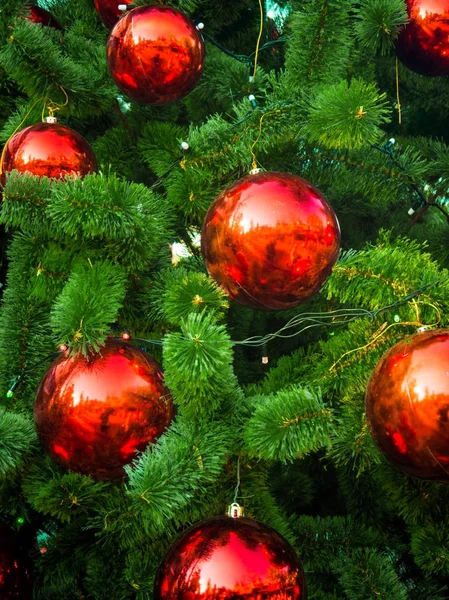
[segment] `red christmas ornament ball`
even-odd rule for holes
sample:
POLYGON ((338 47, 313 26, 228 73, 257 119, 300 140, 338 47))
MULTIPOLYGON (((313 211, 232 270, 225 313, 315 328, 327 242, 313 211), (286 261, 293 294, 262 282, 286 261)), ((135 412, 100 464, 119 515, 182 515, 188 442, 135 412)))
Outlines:
POLYGON ((176 600, 180 599, 209 600, 213 598, 233 599, 252 598, 276 598, 284 600, 305 600, 307 595, 303 568, 292 547, 280 534, 270 527, 251 519, 243 518, 233 518, 224 516, 209 519, 195 525, 185 532, 171 547, 161 563, 155 580, 154 600, 176 600))
POLYGON ((3 158, 1 181, 3 186, 6 181, 6 174, 14 170, 24 173, 55 178, 62 178, 67 175, 82 177, 97 170, 95 155, 90 145, 79 133, 65 125, 55 122, 43 122, 25 128, 17 133, 8 141, 3 158))
POLYGON ((449 0, 407 0, 407 7, 409 22, 401 31, 396 45, 397 56, 409 69, 422 75, 431 76, 449 76, 449 0))
POLYGON ((29 5, 24 7, 24 14, 26 19, 35 23, 40 24, 44 26, 49 26, 53 28, 58 30, 62 30, 62 28, 58 21, 47 11, 35 5, 29 5))
POLYGON ((231 298, 242 304, 255 309, 280 310, 294 307, 307 300, 318 292, 330 274, 339 254, 340 231, 338 222, 333 210, 318 190, 306 181, 294 175, 274 172, 260 172, 243 178, 222 192, 214 202, 207 213, 202 230, 202 253, 209 273, 231 298))
POLYGON ((197 84, 203 71, 205 52, 205 47, 201 35, 189 17, 173 7, 154 5, 135 8, 125 15, 116 25, 110 35, 107 46, 108 66, 113 79, 122 92, 132 99, 143 104, 162 105, 179 99, 187 95, 197 84))
POLYGON ((44 447, 56 462, 69 469, 101 479, 116 479, 124 475, 123 466, 134 460, 137 451, 142 451, 165 431, 173 416, 173 404, 168 390, 164 385, 162 368, 154 359, 131 344, 120 340, 110 339, 100 353, 88 359, 81 355, 74 357, 62 356, 55 361, 46 372, 38 389, 34 411, 37 432, 44 447))
POLYGON ((19 541, 17 536, 10 528, 5 525, 0 523, 0 600, 26 600, 31 599, 32 592, 27 557, 19 541))
POLYGON ((385 354, 376 367, 371 377, 366 394, 366 412, 368 424, 375 442, 391 463, 406 473, 419 478, 438 481, 449 481, 449 330, 435 330, 418 334, 397 344, 385 354))
POLYGON ((120 4, 129 6, 128 5, 132 4, 133 0, 95 0, 95 7, 105 26, 112 29, 117 22, 119 20, 120 16, 124 14, 118 7, 120 4))

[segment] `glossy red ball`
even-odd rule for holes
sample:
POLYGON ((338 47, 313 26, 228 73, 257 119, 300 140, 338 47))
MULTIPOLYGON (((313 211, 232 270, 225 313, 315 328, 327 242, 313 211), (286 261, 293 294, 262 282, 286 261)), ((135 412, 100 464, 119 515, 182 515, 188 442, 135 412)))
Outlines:
POLYGON ((180 99, 189 93, 197 84, 203 71, 205 52, 205 47, 201 35, 189 17, 172 7, 151 5, 135 8, 125 15, 116 25, 110 35, 107 46, 108 67, 115 82, 122 92, 132 99, 143 104, 162 105, 180 99))
POLYGON ((195 525, 186 531, 171 547, 161 563, 155 580, 154 600, 178 600, 245 599, 257 599, 270 598, 282 600, 305 600, 307 596, 304 572, 301 564, 292 547, 280 534, 270 527, 254 520, 243 518, 236 519, 224 516, 209 519, 195 525))
POLYGON ((255 309, 280 310, 294 307, 307 300, 317 293, 330 274, 339 254, 340 236, 339 224, 333 210, 319 191, 306 181, 294 175, 274 172, 263 172, 252 174, 234 183, 220 194, 208 211, 202 228, 202 253, 209 273, 231 298, 242 304, 255 309))
POLYGON ((24 14, 26 19, 35 23, 40 24, 44 26, 49 26, 53 28, 58 30, 62 30, 62 27, 52 14, 36 5, 29 5, 24 7, 24 14))
POLYGON ((123 466, 131 462, 136 456, 136 452, 142 451, 165 431, 173 416, 173 404, 168 390, 164 384, 162 368, 154 359, 131 344, 120 340, 108 340, 100 354, 95 355, 89 360, 82 356, 73 357, 61 356, 48 369, 38 389, 34 411, 37 432, 46 451, 61 465, 74 471, 93 476, 98 479, 115 479, 124 475, 123 466))
POLYGON ((95 7, 105 26, 112 29, 119 19, 125 13, 121 11, 118 7, 120 4, 129 6, 128 5, 132 4, 133 0, 95 0, 95 7))
POLYGON ((97 170, 95 155, 89 143, 76 131, 60 123, 43 122, 27 127, 16 134, 8 141, 4 155, 1 182, 4 186, 6 179, 6 174, 14 170, 24 173, 55 178, 62 178, 67 175, 82 177, 97 170))
POLYGON ((31 599, 32 594, 29 570, 28 565, 28 558, 21 545, 16 534, 10 528, 5 525, 0 523, 0 600, 26 600, 31 599))
POLYGON ((428 480, 449 481, 449 330, 434 330, 413 336, 397 344, 385 354, 376 367, 371 377, 366 394, 366 412, 368 424, 375 442, 391 463, 408 474, 428 480))
POLYGON ((407 0, 407 7, 409 22, 400 33, 396 47, 398 57, 409 69, 423 75, 430 76, 449 76, 449 0, 407 0))

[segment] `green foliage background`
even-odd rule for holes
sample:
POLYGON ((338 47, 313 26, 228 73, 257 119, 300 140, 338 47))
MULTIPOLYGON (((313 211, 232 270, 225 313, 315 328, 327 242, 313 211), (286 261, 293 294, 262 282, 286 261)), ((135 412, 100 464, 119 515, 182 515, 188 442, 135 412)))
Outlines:
MULTIPOLYGON (((1 205, 3 294, 0 317, 0 518, 45 545, 45 554, 34 549, 34 593, 36 600, 143 600, 151 597, 155 571, 168 545, 191 523, 223 512, 233 497, 239 463, 241 479, 239 498, 248 515, 274 526, 293 544, 305 566, 311 600, 441 600, 449 597, 449 487, 415 480, 395 470, 380 454, 368 433, 364 410, 364 393, 369 376, 381 355, 396 342, 416 331, 416 301, 421 324, 449 325, 449 228, 445 210, 449 175, 447 78, 427 79, 398 65, 403 121, 399 126, 396 100, 394 40, 407 17, 403 0, 300 0, 266 3, 276 17, 265 22, 256 80, 248 83, 251 61, 239 62, 208 42, 206 68, 199 85, 186 99, 163 107, 141 106, 119 95, 107 71, 105 46, 108 34, 89 0, 40 0, 62 23, 64 34, 30 23, 22 17, 23 0, 3 0, 0 9, 0 140, 5 143, 14 130, 41 120, 43 97, 63 105, 66 91, 70 102, 58 111, 58 118, 84 135, 96 152, 100 172, 80 180, 53 181, 14 173, 7 180, 1 205), (256 153, 260 167, 299 174, 320 189, 335 209, 342 227, 342 255, 325 287, 311 302, 290 312, 260 313, 236 305, 207 277, 196 241, 207 208, 224 187, 249 171, 252 145, 265 115, 256 153), (73 353, 100 349, 108 334, 126 329, 134 336, 160 342, 147 348, 162 364, 178 410, 176 420, 159 441, 128 466, 126 477, 120 483, 106 483, 60 469, 42 452, 31 420, 35 392, 57 346, 65 342, 73 353), (276 332, 295 316, 356 308, 374 312, 393 304, 395 308, 333 328, 317 327, 286 339, 274 336, 265 348, 242 345, 235 342, 276 332), (181 242, 190 252, 174 266, 171 249, 181 242), (429 208, 411 222, 408 211, 429 208), (415 302, 401 300, 424 288, 415 302), (187 141, 191 149, 183 154, 181 142, 187 141)), ((173 0, 168 3, 189 13, 219 44, 241 55, 253 56, 259 27, 259 8, 257 0, 173 0)))

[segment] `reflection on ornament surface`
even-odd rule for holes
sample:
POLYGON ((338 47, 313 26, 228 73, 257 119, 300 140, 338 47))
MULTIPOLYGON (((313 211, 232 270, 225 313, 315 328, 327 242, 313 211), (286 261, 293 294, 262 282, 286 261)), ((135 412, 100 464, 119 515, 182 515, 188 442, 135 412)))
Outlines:
POLYGON ((55 28, 53 29, 62 30, 61 26, 54 16, 46 10, 35 5, 24 6, 24 13, 27 19, 35 23, 40 24, 44 26, 49 26, 55 28))
POLYGON ((124 475, 123 466, 134 460, 137 451, 142 451, 165 431, 173 416, 173 406, 169 391, 164 385, 162 369, 154 359, 131 344, 118 340, 108 340, 104 349, 90 360, 80 356, 72 358, 63 356, 56 360, 46 373, 38 389, 34 411, 36 426, 40 439, 47 452, 64 467, 102 479, 115 479, 124 475))
POLYGON ((101 18, 106 27, 110 29, 116 24, 120 17, 126 13, 121 11, 118 7, 121 4, 127 6, 131 4, 133 0, 95 0, 95 7, 101 18))
POLYGON ((317 189, 301 178, 290 174, 271 172, 260 172, 241 179, 222 192, 211 206, 204 221, 202 233, 202 251, 206 266, 211 276, 231 298, 242 304, 255 309, 281 310, 294 307, 308 299, 318 292, 330 274, 339 254, 340 232, 338 221, 331 207, 317 189))
POLYGON ((5 184, 6 179, 5 175, 13 170, 38 176, 45 176, 53 178, 59 178, 69 175, 82 177, 97 170, 97 166, 94 152, 86 140, 76 131, 60 123, 53 123, 43 122, 25 128, 14 135, 8 143, 4 156, 1 183, 5 184))
POLYGON ((195 525, 183 534, 172 546, 160 565, 155 583, 154 600, 177 600, 181 599, 200 600, 236 600, 242 598, 249 600, 306 600, 306 594, 304 573, 301 564, 294 551, 285 539, 273 529, 254 520, 244 518, 216 517, 195 525))
POLYGON ((408 68, 420 74, 428 76, 449 76, 449 0, 407 0, 407 10, 410 21, 400 33, 396 48, 398 57, 408 68))
POLYGON ((144 104, 161 105, 180 99, 189 93, 198 82, 204 68, 205 48, 201 35, 190 18, 174 8, 163 6, 143 6, 132 10, 117 23, 110 35, 107 47, 108 67, 116 84, 124 94, 136 101, 144 104))
POLYGON ((366 411, 368 423, 375 442, 388 459, 396 466, 405 472, 416 477, 431 480, 449 480, 449 331, 436 330, 418 334, 397 344, 381 359, 371 377, 366 394, 366 411))
POLYGON ((28 567, 28 558, 23 550, 20 546, 17 536, 11 529, 0 522, 0 600, 27 600, 31 598, 31 586, 28 567))

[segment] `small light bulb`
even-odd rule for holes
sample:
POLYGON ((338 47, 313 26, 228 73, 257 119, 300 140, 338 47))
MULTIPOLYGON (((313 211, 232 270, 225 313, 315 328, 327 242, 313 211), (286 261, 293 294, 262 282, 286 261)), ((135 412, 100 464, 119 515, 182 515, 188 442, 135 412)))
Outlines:
POLYGON ((255 96, 252 94, 251 93, 248 97, 248 99, 253 109, 259 108, 258 107, 257 102, 255 96))
POLYGON ((185 151, 189 150, 190 147, 188 143, 184 141, 181 144, 181 148, 185 151))
POLYGON ((130 335, 128 332, 123 332, 121 336, 123 340, 129 340, 131 336, 130 335))
POLYGON ((276 15, 274 10, 271 9, 267 11, 267 17, 270 19, 274 19, 276 15))
POLYGON ((196 27, 197 27, 198 30, 203 30, 205 27, 204 23, 200 22, 201 23, 198 23, 196 27))

